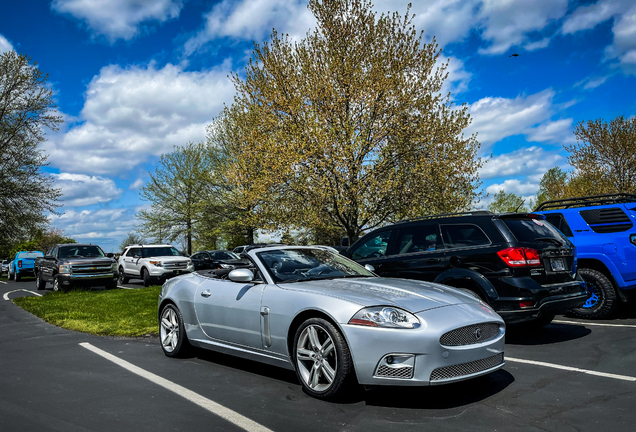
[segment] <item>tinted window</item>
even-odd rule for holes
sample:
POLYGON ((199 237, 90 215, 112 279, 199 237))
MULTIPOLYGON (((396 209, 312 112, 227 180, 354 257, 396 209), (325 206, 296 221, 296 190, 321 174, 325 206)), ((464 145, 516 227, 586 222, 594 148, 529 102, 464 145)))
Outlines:
POLYGON ((212 254, 214 259, 221 260, 227 260, 240 259, 240 257, 232 252, 227 251, 229 252, 216 252, 212 254))
POLYGON ((192 255, 192 259, 200 260, 204 258, 204 255, 202 254, 197 253, 197 254, 192 255))
POLYGON ((384 231, 368 237, 362 242, 355 246, 351 253, 351 258, 355 260, 358 259, 381 257, 386 255, 390 237, 391 231, 384 231))
POLYGON ((633 227, 631 220, 621 208, 616 207, 610 208, 584 210, 580 211, 580 214, 593 231, 597 233, 610 233, 627 231, 633 227))
POLYGON ((141 249, 144 258, 163 256, 183 256, 175 247, 165 246, 167 247, 146 247, 141 249))
POLYGON ((477 225, 467 224, 457 224, 453 225, 440 225, 445 246, 453 248, 490 245, 491 243, 489 239, 486 235, 477 225))
POLYGON ((140 258, 141 256, 141 249, 139 248, 132 248, 128 251, 127 256, 136 258, 140 258))
POLYGON ((546 214, 546 220, 556 227, 558 229, 565 235, 569 237, 573 237, 573 234, 563 215, 558 213, 552 214, 546 214))
POLYGON ((400 229, 397 238, 397 254, 404 254, 427 251, 434 251, 438 246, 438 231, 436 223, 428 225, 409 227, 400 229))
POLYGON ((98 246, 92 245, 87 245, 83 246, 67 246, 59 248, 59 258, 76 257, 104 257, 105 255, 102 250, 98 246))
POLYGON ((555 229, 552 225, 539 219, 502 219, 503 223, 508 227, 518 241, 523 242, 533 242, 537 239, 541 238, 546 239, 546 238, 565 239, 560 232, 555 229))

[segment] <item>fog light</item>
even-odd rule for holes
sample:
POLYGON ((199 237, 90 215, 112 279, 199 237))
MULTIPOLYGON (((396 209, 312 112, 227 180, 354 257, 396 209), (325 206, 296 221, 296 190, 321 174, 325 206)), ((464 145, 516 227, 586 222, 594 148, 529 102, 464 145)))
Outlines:
POLYGON ((394 360, 393 357, 394 356, 388 356, 386 359, 387 364, 392 364, 394 360))
POLYGON ((520 302, 519 305, 522 308, 528 308, 533 306, 534 304, 534 302, 532 301, 522 301, 524 302, 520 302))

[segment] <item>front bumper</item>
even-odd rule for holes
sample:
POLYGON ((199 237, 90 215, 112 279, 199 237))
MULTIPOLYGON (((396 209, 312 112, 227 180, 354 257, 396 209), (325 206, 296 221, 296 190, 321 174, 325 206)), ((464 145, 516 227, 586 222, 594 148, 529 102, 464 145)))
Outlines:
POLYGON ((117 271, 112 273, 104 274, 58 274, 57 276, 59 283, 65 286, 71 286, 69 285, 78 286, 78 285, 85 286, 92 286, 113 285, 117 284, 118 275, 117 271))
POLYGON ((150 269, 149 273, 151 278, 158 281, 163 281, 172 277, 187 274, 194 272, 194 266, 190 266, 182 269, 169 270, 159 267, 155 267, 150 269))
POLYGON ((34 268, 17 268, 17 274, 20 276, 24 276, 29 275, 33 276, 35 275, 34 270, 34 268))
POLYGON ((480 304, 460 304, 433 309, 416 314, 422 323, 418 329, 399 329, 372 327, 345 324, 341 325, 350 348, 359 384, 367 385, 383 385, 416 386, 444 384, 463 380, 487 374, 499 369, 505 364, 503 359, 505 332, 505 325, 499 316, 490 309, 480 304), (457 346, 445 346, 440 343, 440 336, 458 328, 481 323, 496 323, 500 330, 492 337, 484 342, 457 346), (388 355, 399 357, 407 357, 412 355, 413 370, 409 378, 379 376, 380 367, 388 355))

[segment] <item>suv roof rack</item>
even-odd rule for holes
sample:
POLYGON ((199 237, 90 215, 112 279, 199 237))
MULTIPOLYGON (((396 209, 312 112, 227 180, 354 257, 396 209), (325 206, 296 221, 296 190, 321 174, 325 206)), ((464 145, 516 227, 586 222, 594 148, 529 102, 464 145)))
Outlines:
POLYGON ((401 220, 395 223, 404 223, 421 220, 446 217, 468 216, 473 215, 495 215, 491 212, 486 210, 475 210, 477 211, 462 212, 441 214, 424 216, 413 218, 401 220))
POLYGON ((534 211, 542 211, 552 209, 590 206, 616 204, 636 202, 636 194, 621 193, 609 194, 589 196, 546 201, 538 206, 534 211))

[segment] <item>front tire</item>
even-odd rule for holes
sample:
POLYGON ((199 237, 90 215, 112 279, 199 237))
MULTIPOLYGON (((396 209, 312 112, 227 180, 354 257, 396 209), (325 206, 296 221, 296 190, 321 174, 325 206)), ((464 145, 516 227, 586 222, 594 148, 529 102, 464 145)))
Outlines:
POLYGON ((144 268, 142 268, 141 273, 141 277, 144 283, 144 287, 147 287, 151 285, 151 279, 148 270, 144 268))
POLYGON ((618 301, 616 292, 612 283, 604 274, 596 270, 586 268, 582 268, 577 271, 586 283, 587 288, 590 293, 590 296, 584 305, 578 308, 572 309, 571 313, 575 316, 582 318, 593 319, 601 319, 610 316, 616 309, 618 305, 618 301))
POLYGON ((183 357, 190 351, 191 347, 186 334, 182 316, 178 308, 172 304, 167 304, 163 309, 160 315, 159 329, 160 331, 160 341, 162 349, 165 355, 172 358, 183 357))
POLYGON ((126 284, 129 282, 129 278, 125 276, 124 270, 123 267, 120 267, 119 270, 119 276, 118 283, 121 285, 126 284))
POLYGON ((53 286, 53 290, 55 291, 64 292, 66 289, 70 289, 70 285, 69 287, 65 289, 65 287, 61 284, 59 283, 59 279, 56 275, 56 277, 54 277, 53 286))
POLYGON ((337 328, 329 322, 320 318, 312 318, 305 321, 297 330, 294 341, 294 364, 298 378, 306 392, 311 396, 321 399, 330 399, 343 394, 352 379, 354 370, 350 351, 343 336, 337 328))
POLYGON ((40 272, 37 272, 36 275, 36 284, 37 290, 44 290, 46 287, 46 281, 41 278, 41 276, 40 272))

